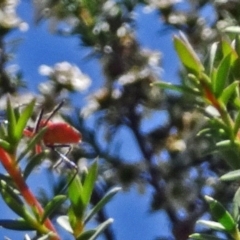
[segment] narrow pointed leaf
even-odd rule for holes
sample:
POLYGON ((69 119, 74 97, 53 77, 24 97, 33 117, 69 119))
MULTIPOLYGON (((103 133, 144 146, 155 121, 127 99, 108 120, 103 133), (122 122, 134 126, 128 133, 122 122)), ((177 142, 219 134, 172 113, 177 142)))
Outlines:
POLYGON ((22 217, 24 217, 26 214, 26 210, 22 201, 18 195, 9 187, 8 187, 7 183, 2 180, 1 182, 0 180, 0 191, 3 198, 5 202, 11 209, 12 210, 18 215, 22 217))
POLYGON ((192 47, 189 42, 185 39, 183 40, 178 37, 175 36, 174 39, 174 45, 178 55, 182 63, 189 72, 194 74, 195 75, 200 75, 200 73, 204 71, 204 68, 196 53, 194 51, 192 47))
POLYGON ((68 212, 68 215, 71 226, 75 226, 75 224, 79 219, 79 221, 83 218, 86 206, 83 201, 83 189, 82 184, 78 175, 76 175, 76 176, 68 188, 68 193, 69 199, 71 203, 71 207, 68 212))
POLYGON ((89 240, 93 240, 97 239, 98 236, 103 233, 106 228, 111 224, 113 223, 113 218, 112 220, 111 218, 107 220, 101 224, 96 228, 96 231, 94 235, 90 238, 89 239, 89 240))
POLYGON ((220 180, 225 181, 236 181, 240 180, 240 170, 236 170, 229 172, 220 177, 220 180))
POLYGON ((220 223, 212 221, 203 220, 199 220, 198 222, 197 220, 197 224, 200 224, 205 226, 213 230, 221 231, 225 231, 226 230, 224 226, 220 223))
POLYGON ((231 33, 233 33, 240 34, 240 27, 238 26, 228 26, 230 27, 226 27, 224 30, 224 32, 231 33))
POLYGON ((17 125, 15 135, 17 139, 20 139, 22 135, 23 131, 26 126, 27 123, 33 112, 34 107, 35 103, 35 99, 31 101, 24 109, 21 113, 19 118, 17 122, 17 125))
POLYGON ((120 191, 122 189, 119 187, 115 187, 105 194, 103 198, 98 202, 88 214, 86 217, 84 222, 86 223, 100 210, 114 197, 116 193, 120 191))
POLYGON ((222 93, 228 80, 229 71, 230 71, 231 56, 229 53, 227 56, 223 58, 223 59, 220 63, 217 69, 216 78, 215 77, 213 84, 213 91, 216 97, 218 98, 222 93))
POLYGON ((35 229, 31 227, 29 223, 28 224, 25 220, 19 219, 21 220, 9 220, 5 219, 7 220, 0 220, 0 226, 4 228, 9 229, 23 231, 30 231, 35 229))
POLYGON ((221 45, 224 58, 225 57, 230 54, 231 54, 231 63, 233 63, 238 57, 236 51, 234 50, 229 42, 225 40, 222 40, 221 45))
POLYGON ((222 238, 221 238, 207 234, 193 233, 195 234, 191 234, 189 237, 190 239, 199 240, 227 240, 222 238))
POLYGON ((236 224, 233 218, 229 212, 216 200, 208 196, 205 196, 205 199, 209 205, 212 215, 225 229, 226 231, 231 232, 236 229, 236 224))
POLYGON ((77 240, 89 240, 96 232, 96 230, 86 230, 88 231, 84 231, 81 235, 77 237, 77 240))
POLYGON ((2 139, 0 139, 0 148, 1 146, 4 150, 9 151, 10 151, 11 147, 10 143, 2 139))
POLYGON ((192 94, 197 95, 195 94, 199 95, 199 92, 197 90, 191 89, 190 88, 179 85, 175 85, 170 83, 164 82, 156 82, 158 83, 154 83, 153 86, 157 86, 161 88, 162 89, 164 89, 176 91, 181 93, 185 93, 192 94))
POLYGON ((26 148, 23 150, 17 159, 18 162, 26 156, 31 150, 35 151, 35 149, 34 149, 37 144, 39 144, 43 136, 47 129, 48 128, 42 128, 37 134, 33 136, 27 144, 26 148))
POLYGON ((16 124, 16 120, 15 116, 14 111, 11 105, 10 98, 8 98, 7 101, 7 117, 8 125, 7 123, 8 129, 8 135, 9 141, 15 143, 16 141, 15 136, 16 124))
POLYGON ((84 181, 83 187, 83 191, 82 196, 83 202, 85 205, 85 206, 89 203, 93 190, 95 183, 95 182, 97 179, 98 165, 96 160, 91 166, 87 175, 84 181))
POLYGON ((210 74, 211 76, 214 68, 214 63, 218 47, 219 43, 216 42, 212 44, 210 51, 209 61, 210 69, 210 74))
POLYGON ((224 105, 228 105, 227 104, 233 95, 236 91, 239 84, 239 83, 240 82, 236 81, 232 83, 225 88, 222 93, 220 97, 219 96, 220 101, 224 103, 224 105))
POLYGON ((46 219, 47 218, 58 208, 62 205, 61 204, 67 200, 67 196, 63 195, 58 195, 56 196, 49 202, 48 203, 44 209, 44 213, 42 218, 41 220, 42 224, 46 219))
POLYGON ((239 187, 235 194, 233 200, 233 217, 236 222, 239 220, 240 202, 240 189, 239 187))

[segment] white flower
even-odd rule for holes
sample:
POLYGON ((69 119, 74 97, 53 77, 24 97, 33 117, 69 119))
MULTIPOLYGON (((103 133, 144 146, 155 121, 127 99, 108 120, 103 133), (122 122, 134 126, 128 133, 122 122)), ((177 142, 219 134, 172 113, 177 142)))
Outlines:
POLYGON ((53 71, 52 68, 46 65, 41 65, 39 68, 39 73, 44 76, 50 76, 51 75, 53 71))
POLYGON ((46 65, 41 65, 39 69, 39 73, 42 75, 50 77, 52 80, 62 85, 71 86, 76 90, 79 91, 83 91, 89 88, 91 81, 89 77, 87 75, 83 74, 81 70, 75 65, 73 65, 68 62, 60 62, 62 63, 58 63, 53 67, 52 68, 46 65))

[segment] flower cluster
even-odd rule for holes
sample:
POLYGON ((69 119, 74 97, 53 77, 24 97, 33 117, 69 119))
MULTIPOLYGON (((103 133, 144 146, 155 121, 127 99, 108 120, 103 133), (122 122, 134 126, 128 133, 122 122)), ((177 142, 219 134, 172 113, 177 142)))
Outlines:
POLYGON ((73 91, 79 91, 81 92, 89 88, 91 81, 89 77, 87 75, 83 74, 81 70, 75 65, 73 65, 68 62, 62 62, 56 64, 52 67, 45 65, 41 65, 39 68, 39 73, 44 76, 46 76, 52 81, 41 85, 40 86, 40 91, 44 92, 53 90, 53 88, 57 88, 66 89, 73 91))
POLYGON ((18 27, 20 30, 25 31, 28 29, 28 25, 21 20, 17 15, 16 12, 16 8, 18 4, 18 0, 5 0, 0 2, 0 27, 4 29, 9 29, 18 27))

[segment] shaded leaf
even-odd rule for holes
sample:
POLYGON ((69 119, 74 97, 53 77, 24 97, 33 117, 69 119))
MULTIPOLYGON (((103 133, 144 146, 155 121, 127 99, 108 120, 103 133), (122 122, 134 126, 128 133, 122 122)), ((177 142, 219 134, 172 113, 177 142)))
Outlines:
POLYGON ((235 170, 230 172, 229 172, 220 177, 220 180, 225 181, 230 181, 239 180, 240 178, 240 170, 235 170))
POLYGON ((4 228, 15 230, 26 231, 30 231, 35 229, 31 227, 26 221, 21 219, 17 220, 9 220, 5 219, 7 220, 0 220, 0 226, 4 228))
POLYGON ((96 232, 96 230, 86 230, 88 231, 84 231, 81 235, 77 237, 77 240, 89 240, 96 232))
POLYGON ((116 193, 120 191, 121 189, 120 187, 116 187, 112 189, 104 195, 102 199, 98 202, 88 214, 86 217, 84 222, 86 223, 100 210, 114 197, 116 193))
POLYGON ((48 203, 45 207, 44 209, 44 213, 41 220, 42 224, 57 208, 59 208, 61 204, 67 200, 67 196, 63 195, 58 195, 56 196, 50 201, 48 203))
POLYGON ((113 223, 113 219, 111 218, 107 220, 101 224, 95 229, 96 231, 93 236, 90 236, 92 237, 88 239, 90 240, 95 240, 99 235, 103 233, 106 228, 111 224, 113 223))

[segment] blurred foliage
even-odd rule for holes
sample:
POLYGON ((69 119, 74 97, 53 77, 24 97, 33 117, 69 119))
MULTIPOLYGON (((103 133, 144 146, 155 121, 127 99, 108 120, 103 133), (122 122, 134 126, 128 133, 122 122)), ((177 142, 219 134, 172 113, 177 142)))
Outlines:
MULTIPOLYGON (((104 77, 104 81, 99 89, 89 95, 87 104, 83 107, 77 104, 78 112, 77 117, 61 116, 83 134, 84 144, 73 149, 70 156, 83 170, 89 160, 99 156, 99 169, 102 180, 95 186, 90 203, 95 205, 111 187, 120 185, 126 190, 136 184, 142 193, 149 186, 152 190, 151 209, 154 211, 165 210, 171 223, 174 239, 184 240, 195 231, 201 231, 203 235, 193 235, 199 239, 207 239, 213 236, 218 236, 220 228, 198 228, 195 224, 198 219, 210 220, 210 209, 226 210, 227 222, 232 220, 230 206, 238 185, 220 181, 219 177, 239 168, 239 147, 238 143, 239 109, 238 81, 239 77, 239 43, 238 34, 240 3, 234 0, 224 1, 184 0, 138 0, 47 0, 43 1, 33 1, 36 24, 46 20, 52 33, 62 36, 77 36, 81 45, 91 51, 89 57, 99 59, 104 77), (136 36, 135 9, 140 6, 147 11, 155 11, 159 16, 159 26, 163 25, 165 29, 161 33, 179 30, 183 33, 181 37, 176 37, 173 43, 184 68, 179 69, 179 86, 161 82, 160 87, 155 86, 161 80, 161 64, 162 56, 160 52, 142 48, 136 36), (140 158, 134 164, 118 153, 118 147, 127 141, 121 131, 123 129, 131 135, 137 144, 140 158), (156 113, 164 114, 168 119, 164 123, 161 119, 148 130, 144 130, 144 124, 156 113), (204 197, 206 193, 211 196, 205 201, 204 197), (209 8, 207 17, 202 13, 209 8), (90 119, 94 122, 92 127, 88 124, 90 119)), ((73 92, 80 95, 89 87, 91 80, 75 65, 64 62, 49 66, 40 66, 40 72, 48 80, 39 85, 39 94, 34 96, 37 100, 36 112, 41 105, 49 112, 63 98, 69 97, 73 92)), ((4 17, 0 18, 0 91, 2 95, 1 107, 5 102, 5 93, 11 93, 11 104, 27 104, 32 97, 32 93, 21 95, 24 78, 19 71, 9 72, 8 67, 11 63, 9 44, 5 39, 16 27, 26 31, 26 24, 17 17, 15 10, 17 1, 0 1, 1 12, 4 17)), ((53 194, 50 198, 43 190, 41 201, 47 203, 61 188, 59 180, 53 187, 53 194)), ((227 239, 240 239, 230 234, 236 228, 231 228, 221 235, 227 239)), ((224 176, 221 179, 235 179, 239 176, 237 171, 224 176)), ((98 215, 98 220, 102 223, 108 218, 102 209, 98 215)), ((105 232, 106 239, 115 239, 113 232, 109 228, 105 232)), ((73 109, 73 103, 69 100, 67 109, 73 109)), ((215 219, 223 225, 218 215, 215 219)), ((63 206, 59 213, 65 210, 63 206)), ((235 195, 235 203, 238 195, 235 195)))

